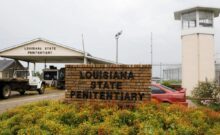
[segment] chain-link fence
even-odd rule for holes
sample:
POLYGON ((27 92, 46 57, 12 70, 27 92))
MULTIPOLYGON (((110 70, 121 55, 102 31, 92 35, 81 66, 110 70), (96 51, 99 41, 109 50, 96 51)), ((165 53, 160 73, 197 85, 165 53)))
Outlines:
MULTIPOLYGON (((181 64, 164 64, 160 63, 162 64, 153 64, 152 69, 152 80, 157 82, 161 82, 165 80, 170 80, 181 81, 182 79, 182 71, 181 64)), ((215 80, 218 84, 220 87, 220 64, 215 64, 215 80)))
POLYGON ((160 63, 162 64, 153 64, 152 67, 152 80, 157 82, 161 82, 165 80, 172 80, 181 81, 181 64, 164 64, 160 63))
POLYGON ((216 81, 220 87, 220 64, 215 64, 215 73, 216 81))

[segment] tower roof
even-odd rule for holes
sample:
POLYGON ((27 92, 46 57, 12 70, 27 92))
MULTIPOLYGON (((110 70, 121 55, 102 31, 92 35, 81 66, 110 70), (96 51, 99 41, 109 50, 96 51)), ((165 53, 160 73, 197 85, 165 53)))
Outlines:
POLYGON ((175 20, 180 20, 181 19, 181 15, 185 13, 186 13, 198 10, 203 11, 210 11, 214 13, 214 17, 218 17, 220 12, 220 8, 207 7, 203 7, 197 6, 198 7, 194 7, 178 11, 174 12, 174 16, 175 20))

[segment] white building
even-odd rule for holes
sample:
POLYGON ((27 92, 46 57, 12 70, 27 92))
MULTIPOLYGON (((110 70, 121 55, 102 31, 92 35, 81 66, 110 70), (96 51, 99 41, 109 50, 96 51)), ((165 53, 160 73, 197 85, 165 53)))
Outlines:
POLYGON ((171 68, 163 69, 163 80, 172 80, 181 81, 182 79, 182 71, 181 67, 174 67, 176 68, 171 68))
POLYGON ((46 67, 46 63, 65 63, 86 64, 114 64, 115 62, 110 61, 92 56, 92 55, 86 52, 73 48, 57 43, 42 38, 38 38, 15 46, 14 46, 1 50, 0 51, 0 57, 13 59, 16 60, 20 60, 28 63, 28 69, 29 67, 29 63, 33 63, 34 65, 34 71, 35 69, 35 64, 38 63, 45 63, 45 69, 46 67))
POLYGON ((211 81, 214 80, 215 76, 214 52, 214 18, 219 16, 220 9, 218 8, 202 7, 193 7, 195 8, 191 8, 175 12, 174 15, 176 20, 180 20, 182 25, 182 31, 181 35, 182 43, 182 87, 186 88, 187 90, 187 95, 191 95, 191 92, 196 85, 197 85, 199 81, 203 81, 207 80, 211 81))

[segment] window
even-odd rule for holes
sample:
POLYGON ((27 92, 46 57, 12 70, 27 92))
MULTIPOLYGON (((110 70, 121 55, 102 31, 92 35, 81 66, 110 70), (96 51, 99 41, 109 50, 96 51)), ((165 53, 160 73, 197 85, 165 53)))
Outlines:
POLYGON ((25 70, 19 70, 14 73, 16 73, 16 77, 21 78, 27 78, 29 75, 29 71, 25 70))
POLYGON ((154 94, 162 94, 166 93, 166 92, 157 87, 153 86, 151 86, 151 93, 154 94))
POLYGON ((186 13, 182 15, 182 28, 185 29, 196 27, 196 12, 192 12, 190 13, 186 13))
POLYGON ((57 80, 57 71, 44 71, 44 80, 57 80))
POLYGON ((202 27, 213 27, 213 14, 210 12, 200 11, 199 14, 199 26, 202 27))

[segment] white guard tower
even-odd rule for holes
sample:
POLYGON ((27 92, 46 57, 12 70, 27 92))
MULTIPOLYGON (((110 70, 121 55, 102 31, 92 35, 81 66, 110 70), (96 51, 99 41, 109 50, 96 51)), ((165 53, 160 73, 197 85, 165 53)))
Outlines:
POLYGON ((174 14, 175 18, 175 20, 181 20, 182 28, 181 38, 182 40, 182 87, 187 89, 187 95, 190 96, 192 91, 195 86, 197 86, 198 82, 207 80, 210 81, 214 81, 215 77, 215 70, 214 47, 214 18, 219 16, 220 9, 218 8, 202 7, 195 7, 193 8, 187 9, 175 12, 174 14))

